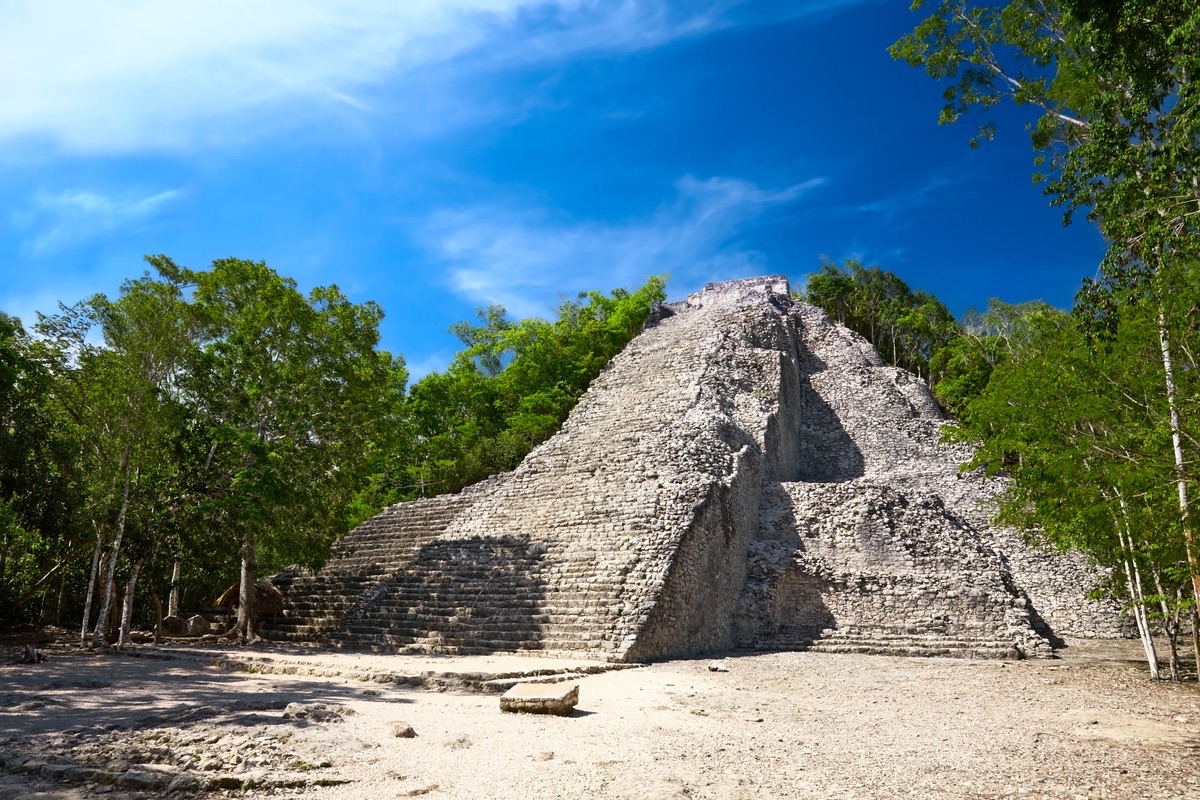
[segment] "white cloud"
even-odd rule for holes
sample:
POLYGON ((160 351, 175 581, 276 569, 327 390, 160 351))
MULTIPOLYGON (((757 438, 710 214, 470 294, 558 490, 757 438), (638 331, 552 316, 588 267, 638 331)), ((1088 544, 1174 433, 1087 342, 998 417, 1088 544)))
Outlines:
POLYGON ((81 153, 118 153, 146 149, 184 150, 251 139, 284 126, 299 127, 322 115, 379 113, 391 108, 404 127, 429 129, 505 112, 486 102, 459 97, 476 76, 511 67, 600 52, 629 52, 727 27, 824 14, 882 0, 450 0, 129 0, 41 0, 5 4, 0 36, 0 141, 24 140, 81 153))
MULTIPOLYGON (((79 152, 122 152, 146 147, 176 149, 252 136, 281 122, 280 105, 295 102, 310 114, 337 109, 370 114, 373 92, 385 90, 403 106, 415 71, 460 59, 465 71, 479 71, 599 49, 638 49, 719 25, 721 2, 699 12, 673 13, 665 0, 341 0, 335 4, 319 0, 110 0, 49 0, 6 5, 0 42, 0 139, 48 140, 65 150, 79 152)), ((426 82, 443 85, 447 76, 432 76, 426 82)), ((288 124, 301 124, 293 112, 288 124)))
POLYGON ((150 194, 131 192, 113 195, 90 190, 73 189, 54 193, 40 192, 34 196, 29 208, 13 216, 13 227, 17 229, 33 229, 37 232, 21 244, 24 255, 42 256, 61 250, 68 246, 152 217, 165 206, 180 196, 180 191, 173 189, 150 194))
POLYGON ((546 316, 552 309, 556 290, 571 293, 597 288, 634 287, 651 275, 670 273, 673 291, 696 289, 706 281, 747 276, 766 270, 762 254, 739 246, 736 235, 771 207, 787 204, 823 182, 819 177, 781 190, 762 189, 746 181, 728 178, 696 179, 690 176, 677 181, 675 199, 647 218, 619 224, 564 221, 545 210, 511 211, 500 205, 438 211, 421 224, 417 240, 446 271, 449 285, 459 295, 475 303, 500 303, 517 316, 546 316))

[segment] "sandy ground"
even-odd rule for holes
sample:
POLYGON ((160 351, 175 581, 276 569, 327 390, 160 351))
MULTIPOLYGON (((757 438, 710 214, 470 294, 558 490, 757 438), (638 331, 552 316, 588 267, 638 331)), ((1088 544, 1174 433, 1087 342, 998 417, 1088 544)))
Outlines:
POLYGON ((893 797, 1200 798, 1200 691, 1195 684, 1150 684, 1132 643, 1075 643, 1058 660, 1003 662, 783 653, 733 655, 720 661, 729 671, 710 671, 711 657, 580 676, 580 704, 567 718, 500 713, 498 695, 480 689, 490 679, 535 671, 576 672, 599 664, 531 658, 437 659, 316 653, 283 649, 158 651, 147 646, 136 656, 50 649, 45 664, 0 666, 0 799, 198 796, 279 797, 343 800, 367 798, 888 798, 893 797), (395 735, 409 725, 416 737, 395 735))

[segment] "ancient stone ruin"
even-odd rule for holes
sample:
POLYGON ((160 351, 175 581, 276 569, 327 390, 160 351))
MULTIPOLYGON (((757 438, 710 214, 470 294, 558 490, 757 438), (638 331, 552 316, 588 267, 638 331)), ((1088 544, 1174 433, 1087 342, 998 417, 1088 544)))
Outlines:
POLYGON ((713 284, 681 303, 666 305, 594 383, 558 434, 534 450, 517 469, 450 495, 394 505, 341 539, 329 564, 316 575, 291 572, 275 577, 286 596, 286 615, 265 628, 269 637, 366 649, 455 653, 534 651, 638 661, 743 647, 993 657, 1047 654, 1058 636, 1120 636, 1126 627, 1114 606, 1084 599, 1094 580, 1081 559, 1031 551, 1016 533, 989 525, 987 503, 999 485, 958 469, 970 452, 939 443, 943 418, 924 384, 907 371, 885 366, 870 344, 814 307, 792 300, 787 279, 778 276, 713 284))

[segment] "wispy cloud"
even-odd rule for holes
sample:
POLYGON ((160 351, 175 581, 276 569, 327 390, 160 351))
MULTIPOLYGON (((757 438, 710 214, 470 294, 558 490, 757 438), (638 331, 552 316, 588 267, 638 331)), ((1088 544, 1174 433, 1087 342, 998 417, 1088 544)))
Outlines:
POLYGON ((547 315, 556 293, 641 284, 649 275, 670 273, 675 291, 692 289, 709 280, 747 276, 767 269, 762 254, 737 242, 738 234, 773 207, 787 205, 824 181, 819 177, 780 190, 764 189, 743 180, 722 177, 701 180, 689 176, 677 181, 675 198, 647 217, 618 224, 562 219, 546 209, 511 211, 500 205, 444 210, 434 213, 419 226, 417 240, 446 271, 451 289, 474 303, 499 303, 518 316, 547 315))
MULTIPOLYGON (((854 211, 880 214, 889 222, 915 209, 935 204, 940 201, 942 192, 946 189, 963 182, 966 177, 952 178, 946 174, 934 174, 915 188, 875 200, 858 206, 854 211)), ((971 174, 964 171, 959 175, 971 174)))
POLYGON ((402 122, 427 125, 498 113, 493 104, 446 97, 471 86, 473 77, 515 67, 600 52, 632 52, 735 25, 823 13, 878 0, 708 0, 700 3, 675 0, 321 0, 112 0, 49 0, 6 8, 0 32, 0 140, 44 141, 69 152, 126 152, 147 148, 180 150, 251 139, 285 124, 296 126, 323 115, 377 113, 392 108, 402 122))
MULTIPOLYGON (((369 113, 373 106, 369 96, 381 86, 401 97, 415 72, 459 59, 468 72, 598 50, 632 50, 719 26, 723 2, 682 13, 663 0, 406 0, 397 3, 374 0, 258 0, 249 4, 235 0, 129 0, 100 4, 84 0, 53 0, 7 8, 0 32, 0 74, 7 76, 0 97, 0 139, 50 140, 63 149, 80 152, 121 152, 145 147, 180 148, 219 141, 221 136, 249 137, 257 126, 280 124, 279 105, 296 102, 316 113, 333 107, 369 113)), ((447 76, 426 76, 436 84, 447 76)))
POLYGON ((127 192, 120 194, 110 194, 91 190, 71 189, 56 193, 40 192, 33 197, 28 207, 13 215, 13 228, 27 233, 21 248, 23 255, 43 256, 122 227, 149 219, 182 194, 175 189, 149 193, 127 192))

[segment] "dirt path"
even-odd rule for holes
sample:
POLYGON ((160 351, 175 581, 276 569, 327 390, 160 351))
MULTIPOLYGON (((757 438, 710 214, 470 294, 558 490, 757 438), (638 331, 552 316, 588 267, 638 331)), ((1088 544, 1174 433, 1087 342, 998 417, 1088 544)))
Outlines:
POLYGON ((46 664, 0 666, 0 798, 158 797, 170 786, 182 797, 203 786, 228 786, 217 793, 246 797, 295 796, 333 800, 419 796, 434 798, 733 798, 1014 797, 1200 798, 1200 694, 1195 683, 1150 685, 1126 643, 1078 643, 1054 661, 994 662, 783 653, 734 656, 722 661, 729 672, 709 671, 710 659, 668 662, 643 668, 578 677, 581 704, 566 718, 500 714, 497 696, 470 689, 498 676, 538 669, 577 671, 588 664, 541 659, 428 660, 342 654, 318 656, 290 651, 231 655, 252 673, 231 670, 230 654, 203 651, 169 659, 52 651, 46 664), (417 736, 397 737, 407 725, 417 736))

